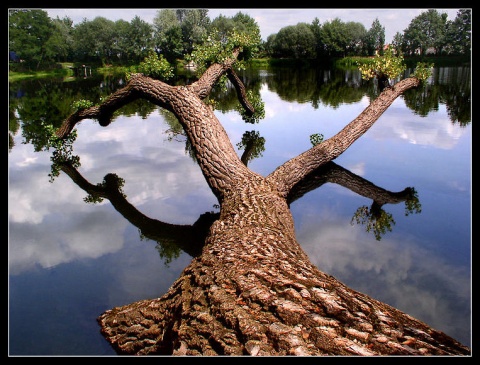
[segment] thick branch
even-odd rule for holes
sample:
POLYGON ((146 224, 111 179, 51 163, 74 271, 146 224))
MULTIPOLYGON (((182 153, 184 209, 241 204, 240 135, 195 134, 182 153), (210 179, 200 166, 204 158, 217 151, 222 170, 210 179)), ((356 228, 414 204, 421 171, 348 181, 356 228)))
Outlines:
POLYGON ((100 106, 95 106, 85 109, 77 111, 68 117, 63 123, 60 128, 56 131, 56 135, 60 138, 64 138, 68 136, 75 126, 78 123, 85 119, 97 119, 103 127, 110 124, 111 119, 114 112, 123 106, 133 101, 138 98, 138 94, 135 93, 135 88, 128 85, 126 87, 119 90, 113 94, 100 106))
POLYGON ((72 131, 76 124, 85 119, 97 119, 102 127, 110 124, 114 112, 137 99, 142 98, 146 99, 169 110, 171 110, 168 104, 168 99, 164 97, 169 95, 169 90, 173 87, 163 82, 145 77, 141 74, 135 74, 125 87, 116 91, 107 99, 98 106, 94 106, 86 109, 77 111, 71 115, 65 120, 60 128, 56 131, 56 135, 61 138, 65 138, 72 131))
POLYGON ((240 51, 237 47, 232 53, 232 57, 231 57, 221 64, 216 63, 211 65, 202 75, 199 80, 195 82, 188 86, 200 99, 206 98, 210 93, 213 87, 218 80, 237 60, 240 51))
POLYGON ((86 118, 97 118, 104 127, 109 124, 114 111, 137 98, 143 98, 170 111, 177 117, 192 145, 198 162, 205 177, 210 187, 221 203, 226 192, 251 179, 259 178, 259 176, 248 169, 240 160, 230 141, 227 133, 211 109, 202 102, 201 98, 206 97, 219 77, 228 70, 235 61, 239 51, 235 50, 233 56, 222 65, 213 63, 198 81, 188 86, 171 86, 161 81, 138 74, 134 75, 126 87, 117 91, 99 106, 94 107, 75 113, 66 120, 56 133, 60 137, 66 137, 78 122, 86 118))
POLYGON ((276 184, 279 191, 283 196, 287 196, 292 187, 310 173, 320 166, 340 156, 346 149, 366 132, 378 119, 383 113, 395 100, 399 96, 405 91, 411 88, 418 86, 420 82, 417 78, 411 77, 401 81, 390 88, 386 88, 361 114, 334 136, 292 159, 286 162, 269 175, 267 179, 276 184))

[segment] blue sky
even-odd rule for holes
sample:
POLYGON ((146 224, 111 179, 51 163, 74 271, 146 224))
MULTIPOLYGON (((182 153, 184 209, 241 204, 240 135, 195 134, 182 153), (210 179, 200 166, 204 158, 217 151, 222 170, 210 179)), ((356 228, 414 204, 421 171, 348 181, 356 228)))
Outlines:
MULTIPOLYGON (((354 21, 362 23, 366 29, 370 28, 376 17, 385 28, 385 39, 387 43, 391 42, 396 32, 403 32, 415 17, 428 10, 424 8, 358 8, 348 9, 342 8, 338 9, 330 8, 214 8, 209 8, 208 14, 211 20, 220 15, 230 17, 241 11, 253 17, 260 28, 262 39, 266 40, 269 35, 276 33, 282 28, 289 25, 295 25, 300 22, 310 23, 317 17, 321 24, 339 17, 344 22, 354 21)), ((76 25, 84 19, 93 20, 98 15, 114 21, 121 19, 129 21, 137 15, 146 22, 152 23, 159 9, 155 8, 92 8, 81 8, 77 9, 69 8, 62 9, 56 8, 43 8, 52 18, 69 16, 76 25)), ((439 12, 448 14, 448 20, 454 20, 459 9, 454 8, 442 9, 438 8, 439 12)))

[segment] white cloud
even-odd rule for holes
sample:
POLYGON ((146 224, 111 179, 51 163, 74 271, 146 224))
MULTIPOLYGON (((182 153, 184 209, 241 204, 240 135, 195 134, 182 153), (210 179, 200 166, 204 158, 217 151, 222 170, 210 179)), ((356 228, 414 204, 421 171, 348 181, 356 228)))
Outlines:
POLYGON ((438 111, 430 111, 430 113, 439 114, 435 117, 436 123, 432 124, 430 118, 422 117, 413 113, 408 116, 408 120, 405 122, 405 106, 401 106, 395 107, 400 103, 404 103, 403 99, 399 98, 394 103, 375 125, 369 134, 372 137, 378 140, 382 140, 395 138, 400 138, 407 141, 412 144, 427 146, 434 146, 438 148, 449 150, 455 147, 459 139, 466 133, 470 132, 466 129, 462 129, 452 124, 447 114, 445 105, 440 105, 438 111))
MULTIPOLYGON (((24 147, 19 143, 10 153, 9 158, 11 162, 9 194, 9 255, 10 273, 17 273, 37 266, 49 267, 79 259, 96 257, 119 250, 123 246, 125 229, 130 225, 112 206, 107 200, 100 204, 92 205, 82 201, 88 194, 79 187, 62 171, 53 183, 49 182, 50 165, 49 152, 36 152, 36 166, 24 166, 16 162, 25 160, 24 147), (30 189, 35 180, 35 190, 30 189)), ((115 173, 125 180, 124 192, 129 202, 146 215, 172 224, 193 224, 201 214, 210 210, 216 201, 199 168, 184 151, 185 145, 181 142, 167 142, 164 132, 166 128, 161 116, 153 112, 147 121, 140 118, 119 118, 107 128, 86 120, 79 127, 74 153, 80 155, 79 173, 92 184, 100 184, 107 173, 115 173), (195 191, 194 201, 189 195, 195 191), (191 209, 185 214, 185 205, 191 209)))
MULTIPOLYGON (((423 248, 421 243, 403 233, 401 240, 396 238, 395 232, 377 241, 368 236, 364 231, 364 226, 351 225, 333 211, 329 210, 305 218, 299 225, 297 237, 313 263, 322 271, 332 275, 347 285, 376 299, 386 302, 403 311, 430 324, 435 328, 448 332, 453 326, 450 324, 460 320, 453 309, 451 300, 445 300, 444 295, 455 297, 461 302, 470 302, 470 290, 469 273, 459 270, 423 248)), ((463 318, 466 324, 469 318, 463 318)))

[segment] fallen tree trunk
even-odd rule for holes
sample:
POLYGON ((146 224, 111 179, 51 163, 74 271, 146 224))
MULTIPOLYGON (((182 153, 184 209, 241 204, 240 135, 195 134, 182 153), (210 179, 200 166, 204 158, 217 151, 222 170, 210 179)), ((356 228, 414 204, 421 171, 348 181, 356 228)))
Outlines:
MULTIPOLYGON (((266 178, 254 173, 239 159, 225 131, 213 112, 203 101, 221 75, 227 74, 238 90, 239 98, 244 99, 245 93, 232 68, 237 52, 223 64, 213 64, 196 83, 185 86, 174 86, 140 75, 134 76, 126 87, 116 92, 101 105, 77 112, 67 119, 56 135, 66 137, 78 122, 86 118, 97 118, 104 127, 108 125, 115 110, 137 98, 144 98, 170 111, 178 118, 194 150, 196 159, 209 185, 219 202, 220 214, 210 227, 202 251, 183 272, 167 293, 159 298, 145 300, 109 310, 98 318, 102 333, 119 354, 206 355, 468 355, 471 350, 449 336, 394 308, 347 287, 312 264, 296 239, 293 219, 289 207, 295 188, 308 175, 336 158, 369 129, 394 100, 406 90, 419 85, 418 78, 408 78, 385 90, 363 112, 336 135, 283 164, 266 178)), ((241 104, 249 108, 245 101, 241 104)))

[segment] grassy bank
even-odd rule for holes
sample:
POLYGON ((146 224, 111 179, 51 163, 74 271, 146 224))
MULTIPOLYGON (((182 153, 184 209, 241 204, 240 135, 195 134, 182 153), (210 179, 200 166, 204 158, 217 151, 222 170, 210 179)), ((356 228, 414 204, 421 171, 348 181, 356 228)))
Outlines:
MULTIPOLYGON (((268 67, 272 66, 281 67, 295 67, 322 66, 327 67, 334 66, 340 68, 357 68, 357 61, 368 60, 370 58, 360 57, 346 57, 341 59, 331 60, 325 60, 323 63, 317 60, 279 59, 267 58, 253 59, 248 63, 253 67, 268 67)), ((13 82, 28 79, 55 77, 65 77, 74 76, 74 72, 72 68, 79 65, 72 63, 59 63, 55 69, 47 70, 18 72, 9 70, 9 82, 13 82)), ((431 56, 417 56, 413 57, 406 57, 405 60, 407 67, 415 67, 417 62, 425 62, 434 63, 436 67, 461 66, 470 65, 471 61, 469 56, 443 56, 439 57, 431 56)), ((113 75, 124 74, 128 70, 128 66, 114 65, 92 65, 92 72, 108 75, 113 75)), ((177 68, 182 69, 182 61, 178 61, 177 68)))

